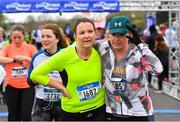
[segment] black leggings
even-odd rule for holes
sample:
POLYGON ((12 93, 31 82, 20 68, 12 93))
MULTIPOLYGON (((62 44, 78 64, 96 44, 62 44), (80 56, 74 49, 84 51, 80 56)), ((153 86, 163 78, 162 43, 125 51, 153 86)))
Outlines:
POLYGON ((35 91, 34 87, 29 88, 25 88, 21 89, 15 88, 9 85, 6 86, 5 94, 7 102, 8 112, 8 121, 31 121, 31 114, 34 101, 35 91))
POLYGON ((42 99, 40 99, 36 98, 36 100, 34 108, 33 107, 32 121, 54 121, 52 120, 56 121, 60 121, 61 119, 61 104, 60 100, 59 102, 53 102, 45 101, 42 99))
POLYGON ((106 120, 105 105, 102 106, 96 109, 88 111, 89 112, 79 113, 72 113, 66 112, 62 110, 62 121, 104 121, 106 120))

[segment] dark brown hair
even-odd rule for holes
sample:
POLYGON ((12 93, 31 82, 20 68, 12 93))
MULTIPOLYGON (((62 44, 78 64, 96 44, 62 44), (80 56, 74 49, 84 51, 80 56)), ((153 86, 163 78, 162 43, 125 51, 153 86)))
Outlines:
POLYGON ((23 25, 16 25, 12 26, 10 33, 11 32, 10 34, 12 34, 13 31, 18 31, 22 32, 22 33, 25 37, 25 29, 23 25))
POLYGON ((76 30, 78 25, 81 23, 83 23, 88 22, 92 24, 95 31, 95 26, 93 21, 87 18, 80 18, 76 20, 73 31, 76 35, 76 31, 78 30, 76 30))
POLYGON ((166 44, 165 42, 162 34, 158 34, 156 38, 155 43, 154 49, 155 51, 158 47, 161 51, 165 52, 169 52, 169 48, 166 44))
POLYGON ((58 40, 57 47, 59 48, 63 48, 67 47, 67 44, 65 39, 63 35, 61 29, 60 31, 60 27, 55 24, 51 23, 49 23, 41 26, 41 30, 44 29, 48 29, 52 30, 55 36, 59 41, 58 40))

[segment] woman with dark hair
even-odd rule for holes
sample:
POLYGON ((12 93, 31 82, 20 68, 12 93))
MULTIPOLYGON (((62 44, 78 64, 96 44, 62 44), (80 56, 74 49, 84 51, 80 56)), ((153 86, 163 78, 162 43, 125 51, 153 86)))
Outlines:
POLYGON ((6 76, 4 84, 5 84, 5 94, 7 103, 8 111, 8 121, 30 121, 31 119, 31 115, 35 91, 33 87, 32 89, 27 83, 28 71, 32 57, 37 51, 37 49, 32 45, 28 44, 24 42, 25 32, 25 28, 21 25, 14 25, 11 29, 10 36, 12 43, 6 46, 2 49, 1 56, 7 58, 4 58, 2 62, 0 60, 0 63, 2 63, 6 64, 6 76))
MULTIPOLYGON (((61 119, 61 101, 60 103, 61 98, 61 94, 60 90, 59 90, 45 86, 38 84, 40 85, 36 85, 36 96, 35 105, 33 110, 32 119, 34 121, 60 121, 61 119)), ((30 67, 29 76, 31 72, 37 65, 38 65, 52 56, 58 52, 62 49, 66 47, 67 47, 67 45, 64 38, 63 39, 63 35, 59 27, 55 24, 49 23, 51 24, 46 24, 42 26, 41 27, 41 41, 43 48, 42 50, 41 50, 33 56, 30 67)), ((61 80, 61 75, 63 75, 63 72, 60 72, 56 70, 55 70, 48 74, 48 76, 52 76, 56 78, 61 80)), ((31 82, 30 80, 29 84, 33 84, 31 82)))
POLYGON ((45 85, 61 90, 63 95, 61 100, 62 110, 62 120, 75 120, 77 121, 82 120, 86 121, 91 120, 105 120, 105 106, 104 89, 102 83, 101 59, 97 51, 93 48, 93 44, 95 40, 95 28, 94 23, 90 20, 86 18, 80 18, 75 24, 74 31, 74 35, 76 42, 72 45, 67 48, 60 51, 47 60, 42 63, 33 70, 30 77, 32 80, 44 85, 45 85), (48 77, 47 73, 49 73, 55 70, 60 71, 64 70, 67 76, 66 80, 55 79, 54 77, 48 77))
POLYGON ((100 54, 102 57, 104 85, 105 85, 106 104, 107 120, 116 121, 154 121, 154 112, 151 99, 148 91, 147 72, 149 72, 152 74, 157 74, 161 73, 163 69, 161 63, 158 58, 154 55, 147 45, 143 43, 137 32, 132 28, 131 22, 128 17, 124 16, 114 16, 110 21, 109 28, 110 40, 102 43, 98 45, 100 54))

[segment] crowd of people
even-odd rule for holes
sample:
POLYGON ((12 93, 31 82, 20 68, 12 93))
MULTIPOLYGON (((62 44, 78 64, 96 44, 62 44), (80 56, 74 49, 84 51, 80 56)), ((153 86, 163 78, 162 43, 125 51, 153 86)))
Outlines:
MULTIPOLYGON (((80 18, 74 23, 73 37, 75 41, 71 45, 67 39, 63 30, 57 24, 50 23, 39 26, 38 31, 36 37, 40 40, 37 45, 28 44, 25 40, 26 31, 22 25, 14 25, 10 32, 9 43, 1 47, 0 54, 1 73, 5 78, 0 82, 4 89, 3 91, 8 110, 8 121, 70 121, 74 120, 85 121, 101 121, 105 120, 112 121, 154 121, 154 113, 152 101, 148 91, 148 82, 151 75, 157 75, 159 79, 159 89, 162 90, 162 81, 169 76, 167 74, 168 68, 164 58, 167 58, 169 50, 165 42, 162 34, 158 34, 154 24, 150 28, 151 35, 147 38, 143 38, 137 31, 134 25, 128 17, 124 16, 113 16, 107 29, 96 28, 93 21, 87 18, 80 18)), ((3 29, 0 28, 0 37, 3 32, 3 29)))
MULTIPOLYGON (((166 24, 162 24, 159 26, 152 24, 149 28, 150 34, 149 36, 145 36, 144 39, 145 43, 149 45, 149 49, 158 57, 162 64, 164 69, 162 73, 161 74, 157 76, 158 80, 158 90, 154 92, 158 93, 162 93, 163 91, 163 86, 162 88, 163 81, 168 82, 172 81, 169 78, 169 67, 172 67, 172 70, 177 70, 177 66, 176 62, 177 58, 175 57, 173 53, 174 53, 177 51, 176 48, 177 44, 178 46, 177 35, 175 24, 172 24, 172 26, 168 28, 166 24), (170 56, 171 58, 168 57, 170 56), (169 53, 170 51, 170 55, 169 53)), ((152 76, 149 72, 148 75, 148 81, 151 86, 152 76)))

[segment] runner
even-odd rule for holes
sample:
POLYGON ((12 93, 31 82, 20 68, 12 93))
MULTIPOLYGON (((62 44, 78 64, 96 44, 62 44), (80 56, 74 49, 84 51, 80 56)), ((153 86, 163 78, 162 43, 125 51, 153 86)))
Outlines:
POLYGON ((102 57, 103 64, 105 85, 106 95, 106 104, 107 120, 118 121, 154 121, 154 112, 150 96, 149 95, 147 81, 146 72, 150 72, 153 74, 158 74, 162 72, 162 65, 159 60, 150 50, 146 44, 142 43, 141 39, 138 36, 137 32, 132 29, 131 21, 127 17, 123 16, 114 16, 110 21, 109 29, 110 37, 110 41, 103 42, 99 46, 99 51, 102 57))
MULTIPOLYGON (((35 121, 60 121, 61 119, 61 107, 60 102, 61 94, 60 90, 55 89, 47 86, 46 87, 42 85, 37 85, 36 88, 36 96, 35 105, 33 111, 32 120, 35 121)), ((41 50, 33 56, 30 67, 30 70, 29 75, 33 69, 42 62, 46 60, 55 54, 60 50, 63 48, 67 47, 67 45, 64 39, 59 27, 55 24, 53 24, 49 23, 51 24, 46 24, 42 26, 41 31, 42 38, 41 36, 43 50, 41 50)), ((61 74, 61 76, 59 71, 51 71, 53 72, 49 73, 49 76, 52 76, 61 80, 62 71, 61 74)), ((30 84, 34 85, 31 83, 30 83, 30 84)))
POLYGON ((105 120, 105 107, 104 90, 102 84, 102 80, 101 61, 100 57, 97 51, 93 48, 93 44, 95 40, 95 28, 93 22, 88 19, 85 18, 77 20, 74 29, 74 37, 76 38, 77 42, 67 48, 62 50, 50 58, 46 61, 42 63, 33 70, 31 74, 31 79, 38 82, 38 83, 59 89, 62 91, 63 95, 61 102, 62 104, 62 120, 105 120), (61 81, 62 80, 52 78, 47 76, 48 73, 55 70, 59 71, 64 70, 67 74, 67 82, 61 81))
POLYGON ((23 26, 21 25, 14 25, 11 29, 11 33, 10 38, 11 36, 12 43, 6 46, 2 49, 1 56, 6 57, 4 61, 0 62, 6 64, 5 70, 6 70, 5 88, 5 92, 8 110, 8 121, 30 121, 31 119, 31 114, 33 103, 35 91, 34 88, 30 88, 28 84, 27 85, 27 80, 29 65, 30 60, 31 62, 31 58, 37 51, 37 49, 32 45, 27 44, 24 42, 25 30, 23 26))

